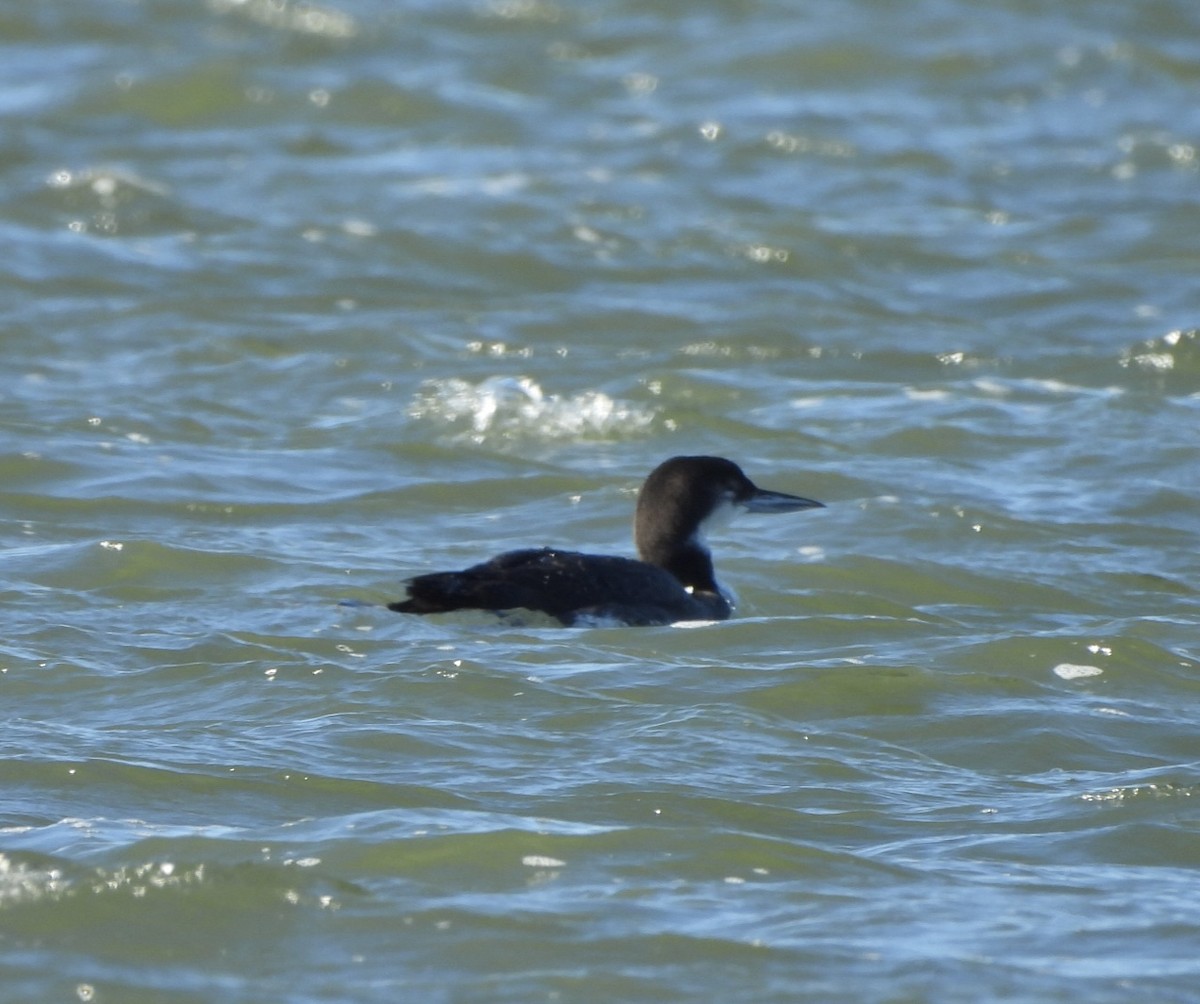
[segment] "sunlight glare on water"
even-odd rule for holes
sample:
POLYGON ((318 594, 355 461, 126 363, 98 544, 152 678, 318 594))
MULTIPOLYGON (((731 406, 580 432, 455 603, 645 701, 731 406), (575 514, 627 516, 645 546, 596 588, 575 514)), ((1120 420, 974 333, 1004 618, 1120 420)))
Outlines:
POLYGON ((0 686, 4 715, 0 833, 0 1001, 385 1001, 1196 1000, 1200 911, 1196 903, 1200 345, 1194 297, 1200 8, 1186 3, 742 2, 667 8, 626 3, 214 0, 205 3, 49 0, 0 10, 0 214, 4 324, 0 331, 0 686), (538 545, 627 555, 638 485, 667 456, 727 455, 763 486, 824 501, 824 510, 744 518, 709 535, 720 582, 739 597, 733 619, 636 630, 606 622, 571 631, 523 614, 396 615, 404 578, 538 545))

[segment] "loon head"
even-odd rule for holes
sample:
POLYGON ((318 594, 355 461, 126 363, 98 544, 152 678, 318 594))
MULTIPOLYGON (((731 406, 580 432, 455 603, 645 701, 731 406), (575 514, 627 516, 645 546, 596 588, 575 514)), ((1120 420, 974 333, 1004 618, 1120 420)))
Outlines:
POLYGON ((741 509, 752 512, 779 513, 824 506, 818 501, 757 487, 735 463, 726 459, 707 456, 679 456, 667 460, 652 471, 640 491, 635 514, 635 542, 641 559, 670 571, 686 587, 694 591, 719 592, 704 536, 706 527, 722 523, 741 509))

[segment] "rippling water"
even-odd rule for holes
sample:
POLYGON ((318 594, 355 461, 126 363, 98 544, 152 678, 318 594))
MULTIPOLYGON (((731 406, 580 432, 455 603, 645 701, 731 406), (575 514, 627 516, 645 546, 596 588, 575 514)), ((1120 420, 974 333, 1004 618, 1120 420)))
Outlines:
POLYGON ((136 1001, 1197 1000, 1200 848, 1200 357, 1195 276, 1200 225, 1200 9, 1191 1, 1023 3, 719 0, 679 9, 613 0, 301 4, 292 0, 53 0, 0 6, 0 365, 0 708, 0 1000, 136 1001), (381 609, 406 576, 541 542, 627 554, 636 486, 656 462, 682 451, 730 455, 763 485, 825 500, 828 510, 744 521, 713 540, 719 573, 741 598, 734 621, 697 629, 563 629, 497 624, 484 614, 410 620, 381 609))

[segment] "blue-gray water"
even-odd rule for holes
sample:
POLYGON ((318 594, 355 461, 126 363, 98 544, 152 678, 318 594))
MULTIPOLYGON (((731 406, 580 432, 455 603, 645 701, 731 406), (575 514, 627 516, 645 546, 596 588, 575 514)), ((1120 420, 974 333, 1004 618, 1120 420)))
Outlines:
POLYGON ((3 1002, 1162 1001, 1200 1001, 1200 7, 1191 0, 697 2, 162 0, 7 0, 0 7, 0 993, 3 1002), (744 520, 713 538, 720 576, 741 598, 734 621, 698 628, 570 630, 494 624, 486 615, 407 619, 383 610, 406 576, 537 543, 627 553, 635 489, 656 462, 683 451, 732 456, 762 485, 824 499, 827 510, 744 520))

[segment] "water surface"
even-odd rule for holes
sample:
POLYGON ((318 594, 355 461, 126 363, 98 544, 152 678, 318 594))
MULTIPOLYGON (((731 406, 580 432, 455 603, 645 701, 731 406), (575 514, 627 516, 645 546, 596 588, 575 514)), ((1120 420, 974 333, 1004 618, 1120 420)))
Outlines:
POLYGON ((616 1, 452 3, 65 0, 0 9, 0 365, 0 746, 0 1000, 333 1001, 993 1000, 1190 1001, 1197 999, 1200 651, 1200 339, 1196 323, 1200 13, 1186 2, 1025 4, 708 2, 682 10, 616 1), (382 610, 406 576, 535 543, 626 553, 639 481, 664 457, 690 451, 732 456, 762 485, 825 500, 827 510, 743 520, 712 540, 721 577, 740 597, 735 620, 703 628, 565 630, 471 615, 412 620, 382 610))

